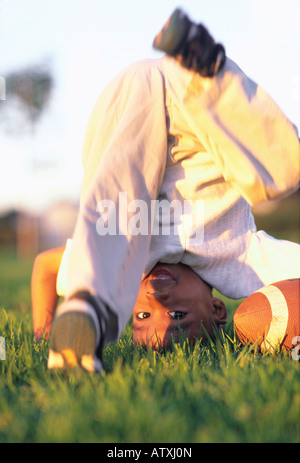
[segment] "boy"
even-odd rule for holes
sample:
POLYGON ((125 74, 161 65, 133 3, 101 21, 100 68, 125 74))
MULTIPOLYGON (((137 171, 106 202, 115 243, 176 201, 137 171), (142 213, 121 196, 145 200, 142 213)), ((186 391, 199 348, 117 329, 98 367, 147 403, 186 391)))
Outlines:
MULTIPOLYGON (((79 364, 88 371, 101 371, 102 342, 116 340, 123 330, 140 298, 145 306, 145 297, 151 290, 142 284, 158 263, 188 267, 200 285, 204 281, 228 297, 238 298, 247 296, 257 289, 276 280, 299 277, 299 245, 274 239, 263 232, 257 232, 249 207, 262 201, 283 197, 299 187, 299 141, 297 131, 267 94, 252 81, 228 57, 218 67, 220 48, 201 25, 194 25, 186 45, 175 56, 141 62, 129 67, 109 85, 97 102, 87 129, 83 158, 85 169, 81 198, 81 205, 68 261, 66 295, 65 300, 59 308, 52 331, 48 368, 79 364), (152 201, 187 202, 192 206, 187 213, 170 215, 170 233, 164 234, 164 214, 153 219, 150 213, 152 201), (140 225, 146 223, 146 230, 129 226, 136 218, 131 207, 137 200, 146 206, 140 210, 140 225), (205 72, 201 75, 201 68, 218 70, 212 74, 205 72), (122 214, 125 201, 129 215, 122 214), (157 224, 160 233, 152 233, 157 224), (199 201, 204 207, 199 215, 199 201)), ((184 308, 176 309, 177 288, 183 278, 176 272, 151 279, 152 286, 159 284, 168 285, 150 295, 150 306, 158 304, 172 316, 173 312, 185 313, 184 308)), ((224 309, 216 311, 213 301, 201 291, 200 297, 207 297, 208 323, 215 319, 220 325, 225 321, 224 309)), ((136 313, 135 321, 153 319, 153 314, 144 309, 136 313)), ((140 338, 154 339, 148 328, 140 338)), ((159 337, 163 341, 167 328, 159 337)))
MULTIPOLYGON (((137 344, 148 345, 153 348, 166 347, 170 344, 173 336, 177 339, 179 332, 178 320, 180 320, 180 327, 187 335, 191 343, 198 337, 201 324, 204 325, 209 335, 213 336, 213 330, 215 326, 223 327, 227 320, 226 306, 221 299, 212 296, 212 287, 206 283, 188 266, 181 264, 164 264, 158 263, 142 280, 136 302, 133 311, 133 341, 137 344)), ((38 341, 44 336, 48 340, 59 297, 64 295, 63 273, 65 272, 64 264, 61 265, 62 258, 66 256, 66 249, 62 247, 42 252, 35 259, 32 275, 32 308, 34 337, 38 341)), ((69 240, 68 245, 72 245, 69 240)), ((201 336, 205 338, 205 333, 201 336)))

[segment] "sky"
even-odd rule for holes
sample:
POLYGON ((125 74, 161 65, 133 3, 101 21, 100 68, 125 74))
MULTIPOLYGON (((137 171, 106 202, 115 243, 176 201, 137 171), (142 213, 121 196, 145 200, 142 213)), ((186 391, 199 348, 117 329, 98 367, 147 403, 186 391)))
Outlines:
MULTIPOLYGON (((227 53, 247 74, 267 91, 296 126, 300 127, 300 0, 188 0, 179 2, 172 0, 0 0, 0 85, 7 74, 45 63, 53 75, 54 87, 46 110, 32 131, 22 114, 14 111, 12 127, 8 131, 0 110, 0 212, 12 208, 20 208, 46 214, 47 208, 54 202, 67 199, 78 201, 83 170, 81 158, 85 130, 92 109, 99 95, 112 78, 131 63, 146 58, 158 58, 162 54, 152 49, 153 39, 176 7, 182 7, 192 20, 203 23, 209 30, 215 39, 223 43, 227 53)), ((9 109, 12 102, 7 99, 1 99, 0 104, 9 109)))

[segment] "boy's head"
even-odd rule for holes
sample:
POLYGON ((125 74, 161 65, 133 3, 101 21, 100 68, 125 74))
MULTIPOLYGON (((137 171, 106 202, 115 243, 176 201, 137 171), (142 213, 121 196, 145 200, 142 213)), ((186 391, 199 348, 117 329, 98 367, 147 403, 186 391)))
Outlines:
MULTIPOLYGON (((213 335, 213 329, 215 325, 224 325, 228 319, 225 305, 220 299, 213 297, 211 287, 206 283, 188 266, 181 264, 162 264, 158 263, 142 281, 136 303, 133 312, 133 339, 135 343, 140 343, 155 348, 159 346, 166 347, 172 342, 172 335, 175 340, 179 340, 179 320, 181 330, 186 334, 191 342, 198 338, 202 324, 209 335, 213 335)), ((205 337, 202 331, 200 336, 205 337)))

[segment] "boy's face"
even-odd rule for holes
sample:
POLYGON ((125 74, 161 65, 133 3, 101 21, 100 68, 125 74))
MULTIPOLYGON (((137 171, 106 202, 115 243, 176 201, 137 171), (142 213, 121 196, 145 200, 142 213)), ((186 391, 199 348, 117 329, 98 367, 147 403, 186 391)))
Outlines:
MULTIPOLYGON (((135 343, 141 342, 145 347, 148 343, 151 348, 166 347, 171 342, 173 334, 175 340, 179 341, 179 326, 178 319, 180 322, 180 328, 192 342, 198 337, 202 323, 208 333, 212 336, 214 324, 226 323, 227 317, 225 305, 220 299, 213 297, 209 286, 190 268, 182 264, 157 264, 142 281, 136 303, 133 312, 133 339, 135 343)), ((202 331, 200 336, 205 337, 202 331)))

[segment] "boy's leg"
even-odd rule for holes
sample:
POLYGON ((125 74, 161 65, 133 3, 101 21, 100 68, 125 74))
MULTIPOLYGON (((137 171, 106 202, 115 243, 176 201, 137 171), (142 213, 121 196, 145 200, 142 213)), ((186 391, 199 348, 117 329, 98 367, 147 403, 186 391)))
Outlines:
POLYGON ((72 365, 81 362, 82 357, 88 356, 89 370, 98 370, 102 367, 96 360, 100 358, 99 346, 105 341, 115 340, 120 335, 130 318, 146 263, 151 236, 151 200, 157 198, 165 167, 167 147, 166 126, 162 79, 156 74, 151 81, 156 80, 155 95, 151 94, 136 99, 137 86, 132 85, 135 90, 135 100, 120 121, 97 170, 79 212, 68 263, 66 300, 58 310, 51 336, 51 345, 48 366, 52 368, 66 363, 72 365), (136 221, 138 213, 141 220, 136 225, 144 230, 131 227, 136 221), (147 230, 143 227, 147 220, 147 230))

